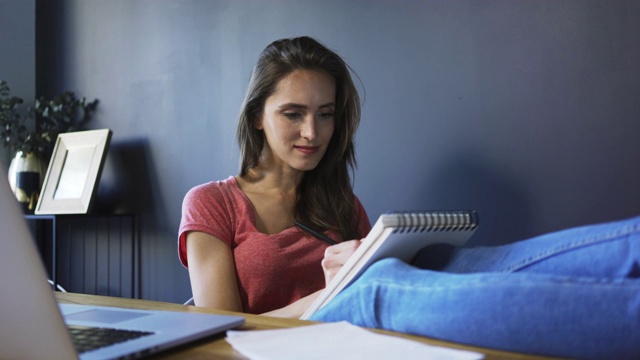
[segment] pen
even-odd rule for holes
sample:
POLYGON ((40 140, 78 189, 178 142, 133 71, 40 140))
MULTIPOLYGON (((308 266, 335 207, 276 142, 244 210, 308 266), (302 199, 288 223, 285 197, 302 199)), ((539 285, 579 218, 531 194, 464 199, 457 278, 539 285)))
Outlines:
POLYGON ((328 243, 328 244, 333 245, 337 244, 335 241, 328 237, 304 225, 297 221, 294 222, 294 225, 308 232, 317 238, 328 243))

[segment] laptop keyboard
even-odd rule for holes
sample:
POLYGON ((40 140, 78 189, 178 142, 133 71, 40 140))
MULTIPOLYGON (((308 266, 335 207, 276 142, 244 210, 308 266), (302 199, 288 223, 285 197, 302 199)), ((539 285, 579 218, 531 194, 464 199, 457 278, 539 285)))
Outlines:
POLYGON ((82 326, 68 325, 69 331, 71 334, 74 346, 78 353, 82 353, 110 345, 123 342, 134 339, 153 334, 152 332, 136 331, 117 329, 108 328, 86 327, 82 326))

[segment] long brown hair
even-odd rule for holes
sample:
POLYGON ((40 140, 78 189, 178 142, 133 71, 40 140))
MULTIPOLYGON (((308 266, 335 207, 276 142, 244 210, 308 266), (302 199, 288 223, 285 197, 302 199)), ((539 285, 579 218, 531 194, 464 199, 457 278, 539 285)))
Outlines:
POLYGON ((297 38, 277 40, 266 47, 261 54, 253 70, 239 119, 237 135, 242 157, 240 175, 246 175, 248 170, 257 166, 262 153, 265 139, 262 131, 255 128, 254 123, 263 111, 266 99, 273 94, 279 81, 294 71, 300 69, 322 71, 333 77, 336 84, 336 106, 334 115, 335 129, 326 152, 316 168, 305 172, 298 187, 294 212, 295 219, 308 224, 318 230, 323 231, 331 229, 339 232, 344 239, 360 238, 355 210, 351 176, 357 165, 355 154, 354 138, 360 119, 360 98, 351 76, 351 70, 341 57, 311 37, 299 37, 297 38))

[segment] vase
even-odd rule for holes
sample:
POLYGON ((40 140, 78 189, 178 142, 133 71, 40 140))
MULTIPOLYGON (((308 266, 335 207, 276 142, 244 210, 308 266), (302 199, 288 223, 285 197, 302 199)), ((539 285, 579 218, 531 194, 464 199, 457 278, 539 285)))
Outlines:
POLYGON ((8 179, 12 190, 21 206, 24 213, 31 214, 35 211, 46 171, 46 164, 41 158, 34 153, 25 153, 19 150, 12 160, 9 167, 8 174, 8 179))

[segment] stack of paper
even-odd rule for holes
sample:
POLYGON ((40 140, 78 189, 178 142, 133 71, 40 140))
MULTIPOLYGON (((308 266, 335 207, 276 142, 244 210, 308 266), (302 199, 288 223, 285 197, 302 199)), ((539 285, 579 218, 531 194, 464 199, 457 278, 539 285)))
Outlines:
POLYGON ((440 360, 468 360, 483 359, 483 354, 469 351, 433 346, 407 339, 375 333, 346 322, 337 322, 274 330, 238 331, 228 331, 226 340, 232 345, 235 350, 251 359, 259 360, 316 359, 320 360, 361 359, 365 360, 380 359, 400 359, 407 360, 416 359, 423 360, 427 359, 440 360))

